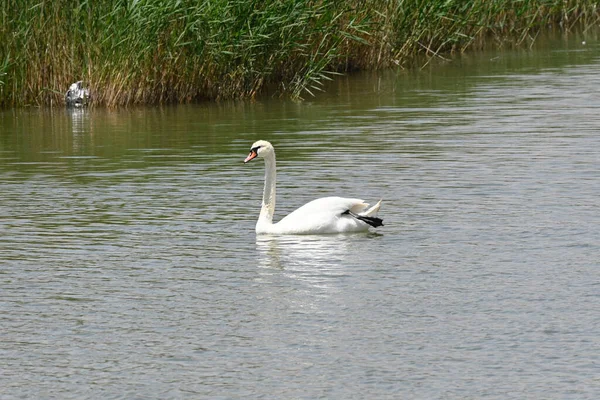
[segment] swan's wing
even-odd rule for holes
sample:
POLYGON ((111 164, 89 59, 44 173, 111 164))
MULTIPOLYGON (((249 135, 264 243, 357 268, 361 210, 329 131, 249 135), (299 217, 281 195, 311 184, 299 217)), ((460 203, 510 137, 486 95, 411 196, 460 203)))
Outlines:
POLYGON ((282 220, 298 220, 306 218, 312 219, 316 216, 329 215, 339 215, 349 210, 356 213, 362 212, 369 205, 363 202, 363 200, 338 197, 325 197, 323 198, 316 199, 302 206, 291 213, 282 220))
POLYGON ((311 201, 288 215, 275 225, 278 231, 289 233, 329 233, 359 231, 368 229, 368 224, 352 216, 352 214, 364 216, 368 218, 378 211, 380 203, 365 212, 365 210, 369 205, 362 200, 338 197, 326 197, 311 201))

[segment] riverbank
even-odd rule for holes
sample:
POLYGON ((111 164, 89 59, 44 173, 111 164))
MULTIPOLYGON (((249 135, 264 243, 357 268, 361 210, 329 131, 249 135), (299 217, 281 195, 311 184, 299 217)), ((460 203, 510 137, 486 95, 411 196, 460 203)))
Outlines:
POLYGON ((418 54, 433 56, 488 46, 509 46, 530 43, 541 30, 552 28, 568 31, 574 27, 599 25, 600 11, 594 2, 572 0, 500 1, 395 1, 373 0, 341 2, 327 0, 316 2, 285 0, 248 1, 244 0, 214 0, 201 3, 182 1, 166 6, 157 0, 106 2, 72 2, 65 0, 49 2, 7 0, 3 2, 0 29, 0 107, 64 104, 64 94, 71 83, 82 79, 91 90, 93 104, 111 107, 123 105, 169 103, 254 97, 258 95, 272 94, 299 98, 309 96, 335 74, 360 69, 370 69, 397 66, 408 67, 418 54))

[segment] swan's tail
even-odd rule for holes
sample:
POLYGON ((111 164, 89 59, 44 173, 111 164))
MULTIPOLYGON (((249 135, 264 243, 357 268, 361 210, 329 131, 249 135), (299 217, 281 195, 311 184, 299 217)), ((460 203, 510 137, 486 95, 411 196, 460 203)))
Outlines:
POLYGON ((374 206, 363 212, 359 213, 360 216, 371 217, 376 216, 380 208, 382 200, 379 200, 374 206))
POLYGON ((375 216, 377 213, 381 205, 381 199, 377 204, 365 211, 357 214, 349 210, 343 214, 349 214, 355 218, 364 222, 374 227, 384 226, 383 220, 375 216))

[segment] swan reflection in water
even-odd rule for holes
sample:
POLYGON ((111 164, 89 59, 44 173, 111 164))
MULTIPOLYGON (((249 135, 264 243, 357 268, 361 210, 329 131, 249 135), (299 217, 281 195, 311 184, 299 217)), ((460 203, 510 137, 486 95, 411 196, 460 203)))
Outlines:
POLYGON ((324 288, 332 288, 332 283, 337 281, 337 279, 348 275, 348 265, 358 260, 353 260, 352 246, 356 246, 358 241, 363 240, 366 234, 344 235, 302 235, 282 236, 258 235, 256 239, 256 246, 258 254, 258 267, 266 269, 284 270, 287 276, 324 288))

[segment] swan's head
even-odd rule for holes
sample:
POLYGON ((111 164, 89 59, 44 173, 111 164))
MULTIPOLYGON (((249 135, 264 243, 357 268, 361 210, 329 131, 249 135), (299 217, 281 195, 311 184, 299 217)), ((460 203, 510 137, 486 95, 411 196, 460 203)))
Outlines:
POLYGON ((274 154, 274 149, 270 142, 262 140, 260 140, 251 145, 251 149, 249 154, 244 161, 246 163, 257 157, 264 158, 274 154))

